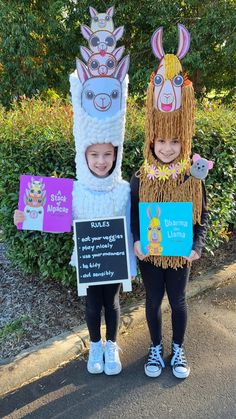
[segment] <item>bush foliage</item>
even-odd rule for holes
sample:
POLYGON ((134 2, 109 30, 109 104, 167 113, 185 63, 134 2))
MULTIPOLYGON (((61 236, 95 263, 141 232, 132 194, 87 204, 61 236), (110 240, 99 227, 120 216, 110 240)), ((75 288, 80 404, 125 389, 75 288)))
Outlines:
MULTIPOLYGON (((207 0, 203 1, 195 0, 145 0, 141 2, 134 0, 119 1, 113 0, 112 4, 115 8, 114 22, 116 27, 124 25, 126 33, 118 45, 124 44, 126 53, 131 55, 130 78, 130 89, 132 93, 141 94, 144 90, 151 72, 157 67, 157 60, 151 50, 150 39, 153 32, 160 26, 164 27, 163 43, 165 53, 176 53, 178 44, 177 25, 178 21, 187 27, 191 35, 191 47, 183 62, 185 69, 189 74, 199 95, 215 90, 216 94, 224 91, 228 96, 228 100, 232 100, 235 89, 235 83, 232 64, 236 60, 235 37, 235 0, 207 0)), ((80 24, 90 25, 89 6, 93 6, 99 12, 104 12, 112 3, 98 0, 89 1, 85 0, 59 0, 55 1, 47 0, 0 0, 0 101, 4 106, 9 107, 14 99, 18 99, 23 95, 30 97, 44 93, 49 89, 53 89, 61 95, 68 95, 68 74, 75 69, 75 57, 80 56, 79 45, 88 45, 80 31, 80 24)))
MULTIPOLYGON (((20 106, 15 106, 12 111, 7 112, 1 107, 0 112, 0 191, 1 197, 0 224, 9 247, 9 254, 12 261, 26 272, 37 273, 43 278, 51 277, 59 280, 66 284, 75 283, 75 274, 72 268, 68 266, 73 245, 72 240, 72 234, 54 234, 31 231, 18 231, 13 224, 13 211, 17 208, 20 174, 30 174, 37 175, 74 178, 75 174, 74 158, 75 154, 74 143, 72 132, 72 112, 71 105, 58 99, 49 103, 33 99, 22 101, 20 106)), ((214 168, 210 171, 206 181, 206 185, 210 215, 210 226, 207 245, 208 250, 213 251, 223 239, 228 237, 228 223, 233 223, 235 207, 235 180, 233 176, 233 167, 235 155, 235 138, 236 124, 233 110, 215 105, 210 105, 198 110, 196 135, 193 142, 193 151, 198 152, 201 156, 214 161, 214 168)), ((142 150, 144 134, 144 109, 135 98, 129 98, 123 161, 123 177, 129 180, 131 176, 139 167, 142 162, 142 150)))

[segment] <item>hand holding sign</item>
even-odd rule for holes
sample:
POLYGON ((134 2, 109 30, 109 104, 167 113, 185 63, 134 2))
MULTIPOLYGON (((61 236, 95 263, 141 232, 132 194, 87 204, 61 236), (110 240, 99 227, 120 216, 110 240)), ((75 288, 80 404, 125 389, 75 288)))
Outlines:
POLYGON ((144 258, 146 257, 150 254, 143 254, 141 250, 141 243, 140 241, 136 241, 134 244, 134 252, 135 254, 139 259, 140 260, 146 259, 144 258))

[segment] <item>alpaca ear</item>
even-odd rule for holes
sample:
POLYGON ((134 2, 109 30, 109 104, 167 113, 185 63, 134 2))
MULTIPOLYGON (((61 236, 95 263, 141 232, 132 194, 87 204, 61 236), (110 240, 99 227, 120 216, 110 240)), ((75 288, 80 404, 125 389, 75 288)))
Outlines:
POLYGON ((117 61, 118 62, 121 58, 123 54, 125 48, 126 47, 122 46, 117 48, 113 51, 112 55, 113 54, 117 61))
POLYGON ((83 58, 85 62, 87 62, 92 54, 92 52, 87 48, 83 46, 80 46, 80 51, 81 55, 83 58))
POLYGON ((105 13, 111 17, 113 16, 114 10, 114 6, 113 6, 107 9, 109 10, 105 11, 107 12, 105 13))
POLYGON ((97 16, 98 12, 97 12, 95 8, 94 10, 94 8, 90 6, 89 9, 90 15, 93 19, 94 18, 97 16))
POLYGON ((76 59, 76 63, 77 73, 79 78, 82 84, 90 78, 90 75, 88 69, 82 61, 78 58, 76 59))
POLYGON ((87 25, 81 25, 81 32, 83 36, 86 40, 90 40, 89 39, 93 32, 91 30, 87 25))
POLYGON ((119 80, 121 82, 123 81, 128 71, 130 60, 129 54, 128 56, 127 54, 121 61, 117 67, 117 69, 115 73, 115 78, 119 80))
POLYGON ((114 30, 113 35, 115 38, 117 42, 123 35, 124 31, 124 26, 121 26, 114 30))

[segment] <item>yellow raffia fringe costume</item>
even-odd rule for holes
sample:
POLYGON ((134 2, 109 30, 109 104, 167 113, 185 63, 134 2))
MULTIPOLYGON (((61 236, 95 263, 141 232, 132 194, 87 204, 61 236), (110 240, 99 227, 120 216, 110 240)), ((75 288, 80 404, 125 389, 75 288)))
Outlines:
MULTIPOLYGON (((194 92, 192 84, 186 77, 182 89, 182 103, 180 109, 172 112, 162 112, 153 107, 153 103, 154 83, 152 74, 147 93, 147 100, 145 130, 144 159, 144 163, 137 174, 140 180, 139 191, 139 196, 140 202, 193 202, 193 224, 197 223, 201 224, 202 200, 202 185, 201 180, 189 176, 191 147, 192 138, 195 128, 194 118, 195 112, 195 105, 194 92), (170 176, 170 169, 168 169, 168 165, 164 165, 156 159, 153 150, 153 143, 155 138, 171 139, 178 138, 181 142, 181 152, 178 158, 171 163, 173 167, 177 165, 180 169, 175 177, 170 176), (161 177, 147 177, 148 171, 152 170, 153 165, 159 172, 163 172, 161 177)), ((182 257, 154 256, 149 256, 145 260, 164 268, 170 267, 175 269, 186 264, 186 260, 182 257)))

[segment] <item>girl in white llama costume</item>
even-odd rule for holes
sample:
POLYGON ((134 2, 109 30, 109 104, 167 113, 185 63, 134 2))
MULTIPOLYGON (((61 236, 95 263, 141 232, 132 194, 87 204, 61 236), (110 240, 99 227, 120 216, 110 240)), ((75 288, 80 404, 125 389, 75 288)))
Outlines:
MULTIPOLYGON (((121 177, 121 167, 125 125, 126 103, 127 97, 129 56, 124 57, 119 64, 115 57, 107 63, 111 66, 113 60, 114 70, 112 76, 106 76, 107 72, 104 66, 104 57, 106 53, 103 49, 103 40, 108 37, 114 39, 114 49, 117 38, 117 33, 123 33, 123 28, 116 29, 113 33, 106 31, 93 32, 89 27, 82 25, 82 32, 90 46, 94 44, 94 36, 101 49, 101 63, 95 63, 99 57, 99 53, 96 53, 96 58, 85 63, 77 58, 77 69, 70 77, 70 81, 74 118, 74 133, 76 149, 76 174, 77 180, 74 184, 73 199, 73 219, 91 219, 118 216, 126 216, 130 259, 131 276, 136 276, 136 262, 133 250, 133 242, 130 230, 130 185, 121 177), (91 170, 88 165, 88 148, 103 144, 110 145, 114 156, 114 163, 109 171, 102 176, 91 170), (103 75, 94 77, 91 69, 97 65, 103 71, 103 75), (98 36, 102 36, 101 41, 98 36)), ((88 286, 86 300, 86 319, 91 341, 87 368, 90 373, 95 374, 104 372, 108 375, 119 374, 122 368, 120 360, 116 341, 118 330, 120 313, 119 298, 120 284, 88 286), (101 311, 104 306, 106 329, 106 341, 104 344, 101 338, 101 311)), ((71 265, 75 267, 75 249, 71 259, 71 265)), ((109 60, 113 52, 109 49, 109 60)), ((91 57, 92 50, 86 55, 91 57)))

